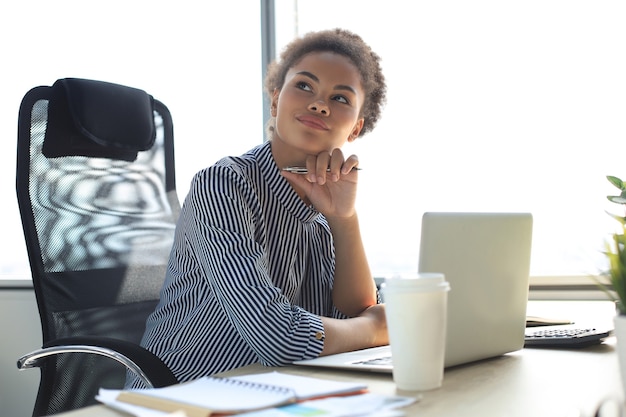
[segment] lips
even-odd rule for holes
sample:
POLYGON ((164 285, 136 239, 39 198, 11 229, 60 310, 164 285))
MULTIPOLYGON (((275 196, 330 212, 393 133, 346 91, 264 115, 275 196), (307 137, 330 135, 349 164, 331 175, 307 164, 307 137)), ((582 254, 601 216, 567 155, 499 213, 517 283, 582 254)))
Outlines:
POLYGON ((307 115, 302 115, 295 118, 299 121, 299 122, 309 127, 320 130, 329 130, 328 125, 321 119, 319 117, 307 115))

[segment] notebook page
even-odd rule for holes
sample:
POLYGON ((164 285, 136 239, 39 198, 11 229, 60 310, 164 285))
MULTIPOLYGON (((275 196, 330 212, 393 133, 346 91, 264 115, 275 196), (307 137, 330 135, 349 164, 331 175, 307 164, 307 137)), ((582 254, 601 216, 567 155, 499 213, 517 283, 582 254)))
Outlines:
POLYGON ((313 398, 362 392, 367 389, 367 385, 356 382, 337 381, 289 374, 274 371, 271 372, 230 377, 229 379, 286 387, 290 387, 295 393, 297 400, 305 400, 313 398))
POLYGON ((147 407, 152 407, 166 411, 173 411, 161 407, 162 400, 168 400, 173 403, 198 407, 215 412, 236 412, 266 408, 293 402, 296 398, 294 391, 287 387, 263 385, 251 382, 222 378, 203 377, 194 381, 161 388, 124 391, 119 392, 118 400, 141 401, 133 403, 147 407), (149 397, 155 397, 154 403, 149 401, 149 397))

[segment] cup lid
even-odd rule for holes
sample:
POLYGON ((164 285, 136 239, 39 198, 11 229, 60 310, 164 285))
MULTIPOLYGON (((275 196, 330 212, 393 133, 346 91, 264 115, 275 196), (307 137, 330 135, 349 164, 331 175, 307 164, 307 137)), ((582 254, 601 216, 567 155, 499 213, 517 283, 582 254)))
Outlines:
POLYGON ((445 275, 442 273, 432 272, 421 272, 414 274, 402 274, 394 275, 386 279, 382 285, 383 289, 397 289, 399 290, 408 288, 426 290, 449 290, 449 282, 445 281, 445 275))

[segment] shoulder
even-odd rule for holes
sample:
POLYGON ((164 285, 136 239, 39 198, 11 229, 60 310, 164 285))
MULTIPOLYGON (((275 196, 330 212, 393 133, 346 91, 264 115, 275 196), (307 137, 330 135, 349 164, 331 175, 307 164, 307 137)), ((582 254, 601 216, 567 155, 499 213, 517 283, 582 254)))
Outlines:
POLYGON ((192 181, 187 198, 201 205, 212 204, 222 205, 231 204, 258 205, 257 201, 268 192, 266 173, 262 167, 264 158, 259 153, 264 145, 261 145, 240 156, 230 156, 222 158, 212 165, 196 173, 192 181))
POLYGON ((193 184, 215 187, 219 187, 225 183, 238 183, 241 185, 248 183, 253 183, 261 180, 259 174, 259 164, 255 151, 256 148, 249 152, 240 156, 228 156, 221 159, 212 165, 197 172, 192 181, 193 184))

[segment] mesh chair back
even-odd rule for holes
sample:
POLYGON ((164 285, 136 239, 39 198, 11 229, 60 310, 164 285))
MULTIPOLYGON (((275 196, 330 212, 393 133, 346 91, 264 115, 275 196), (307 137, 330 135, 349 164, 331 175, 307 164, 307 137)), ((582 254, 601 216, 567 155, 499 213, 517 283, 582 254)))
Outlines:
MULTIPOLYGON (((19 115, 17 179, 17 194, 41 322, 44 344, 61 337, 90 335, 111 337, 139 343, 145 327, 145 321, 156 305, 163 280, 180 206, 175 190, 173 128, 169 111, 162 103, 141 91, 117 85, 83 80, 69 80, 70 84, 34 88, 23 97, 19 115), (122 127, 142 124, 154 138, 125 146, 143 132, 122 127), (148 119, 136 113, 138 106, 125 96, 128 92, 148 106, 148 119), (79 136, 87 136, 102 126, 106 132, 97 132, 86 147, 79 136), (95 106, 90 115, 67 115, 87 108, 95 106), (64 96, 62 101, 55 99, 55 94, 64 96), (123 137, 129 130, 133 133, 127 138, 123 137), (86 129, 81 120, 90 125, 86 129)), ((95 403, 94 397, 99 387, 121 388, 125 379, 125 369, 113 361, 84 354, 56 355, 41 367, 42 375, 34 415, 46 415, 95 403)))

